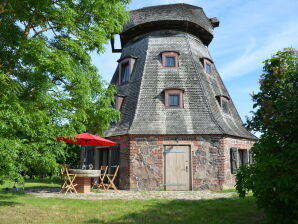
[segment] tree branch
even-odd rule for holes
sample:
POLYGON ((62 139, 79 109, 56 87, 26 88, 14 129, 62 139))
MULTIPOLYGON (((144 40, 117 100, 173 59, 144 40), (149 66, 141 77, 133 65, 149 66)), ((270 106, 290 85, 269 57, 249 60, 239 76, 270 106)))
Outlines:
POLYGON ((26 39, 28 37, 30 30, 32 27, 32 26, 29 22, 25 27, 24 35, 26 39))
POLYGON ((58 26, 49 26, 51 27, 47 27, 41 30, 36 32, 32 37, 33 38, 37 36, 42 33, 52 29, 53 32, 55 31, 53 30, 54 28, 58 28, 58 26))

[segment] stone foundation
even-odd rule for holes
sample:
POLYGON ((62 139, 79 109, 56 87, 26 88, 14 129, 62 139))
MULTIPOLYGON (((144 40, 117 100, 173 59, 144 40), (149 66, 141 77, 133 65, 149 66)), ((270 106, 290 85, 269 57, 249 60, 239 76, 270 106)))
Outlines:
POLYGON ((111 137, 108 139, 120 143, 120 153, 119 188, 123 189, 140 190, 164 190, 164 157, 163 153, 165 145, 189 145, 191 149, 191 190, 211 190, 233 188, 235 184, 235 178, 230 169, 230 147, 249 150, 255 141, 231 137, 204 135, 195 135, 173 136, 167 135, 159 136, 137 135, 126 135, 122 136, 111 137))

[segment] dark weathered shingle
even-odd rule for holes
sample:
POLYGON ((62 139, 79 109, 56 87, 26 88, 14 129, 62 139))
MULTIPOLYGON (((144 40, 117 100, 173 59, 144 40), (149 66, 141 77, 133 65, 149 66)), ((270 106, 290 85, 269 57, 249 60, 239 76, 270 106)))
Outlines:
MULTIPOLYGON (((222 95, 230 97, 216 69, 214 69, 212 75, 208 75, 204 71, 201 58, 211 58, 208 49, 198 37, 184 31, 172 30, 168 30, 160 30, 149 32, 135 38, 124 46, 121 58, 126 56, 133 55, 137 58, 129 83, 118 87, 118 94, 126 95, 121 112, 121 121, 107 131, 106 136, 114 136, 128 134, 224 134, 254 139, 256 138, 244 128, 241 120, 232 101, 229 102, 230 114, 224 114, 215 96, 222 95), (184 108, 180 109, 174 108, 166 108, 164 101, 164 89, 178 87, 184 89, 184 108), (179 68, 162 67, 160 51, 175 51, 180 53, 179 58, 179 68)), ((143 18, 142 22, 146 22, 145 17, 141 15, 144 9, 133 11, 143 18)), ((204 13, 194 10, 194 16, 199 17, 205 16, 204 13)), ((116 83, 118 78, 118 71, 117 69, 111 82, 116 83)))
MULTIPOLYGON (((202 8, 195 6, 187 4, 172 4, 170 5, 164 5, 147 7, 136 10, 130 11, 130 19, 128 23, 124 25, 123 30, 121 34, 121 39, 123 44, 125 44, 134 37, 135 37, 145 32, 150 32, 155 30, 171 28, 177 30, 186 30, 191 33, 198 36, 199 35, 204 44, 208 45, 211 41, 213 37, 213 30, 214 24, 210 20, 205 14, 202 8)), ((217 18, 213 18, 214 21, 217 18)))

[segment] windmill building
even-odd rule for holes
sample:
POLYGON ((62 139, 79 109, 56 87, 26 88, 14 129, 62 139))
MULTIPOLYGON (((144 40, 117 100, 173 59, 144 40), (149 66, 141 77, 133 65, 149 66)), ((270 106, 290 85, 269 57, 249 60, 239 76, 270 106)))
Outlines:
POLYGON ((113 52, 121 52, 121 56, 118 61, 118 65, 111 82, 117 86, 117 94, 115 98, 115 106, 121 113, 121 119, 106 132, 106 137, 120 144, 119 172, 119 187, 123 189, 156 190, 164 189, 169 190, 195 190, 232 188, 235 183, 235 173, 238 167, 250 162, 249 150, 257 138, 246 130, 227 90, 216 68, 208 49, 210 43, 213 37, 213 29, 219 26, 219 21, 215 18, 208 18, 202 8, 186 4, 173 4, 142 8, 130 12, 130 19, 120 34, 122 48, 118 49, 113 48, 113 52))

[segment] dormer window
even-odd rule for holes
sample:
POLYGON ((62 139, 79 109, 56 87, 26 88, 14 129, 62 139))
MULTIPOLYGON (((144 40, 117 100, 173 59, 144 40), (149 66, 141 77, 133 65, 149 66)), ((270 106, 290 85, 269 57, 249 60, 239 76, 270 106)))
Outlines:
POLYGON ((202 61, 205 73, 208 73, 206 74, 211 75, 212 73, 213 67, 213 63, 210 59, 206 58, 201 58, 201 62, 202 61))
POLYGON ((121 73, 120 77, 121 81, 121 84, 124 84, 128 82, 129 80, 129 62, 124 62, 126 63, 122 63, 121 66, 121 73))
POLYGON ((127 57, 125 57, 119 60, 118 59, 119 65, 119 79, 118 84, 121 85, 125 84, 129 82, 131 78, 131 73, 132 73, 136 58, 137 57, 129 56, 127 57))
POLYGON ((180 89, 166 89, 164 90, 165 94, 165 106, 169 108, 183 108, 183 94, 184 90, 180 89))
POLYGON ((178 52, 166 51, 161 53, 162 57, 162 65, 165 67, 178 67, 178 62, 179 56, 178 58, 179 53, 178 52))
POLYGON ((120 111, 123 103, 124 97, 125 96, 118 96, 118 95, 114 97, 114 101, 113 108, 120 111))
POLYGON ((179 104, 180 99, 179 101, 180 95, 178 94, 169 94, 169 106, 179 106, 180 102, 179 104))
POLYGON ((229 99, 230 101, 229 97, 220 95, 218 96, 216 96, 218 102, 222 110, 225 114, 229 114, 229 99))
POLYGON ((165 66, 168 67, 175 67, 176 63, 175 57, 173 56, 165 56, 166 61, 165 62, 165 66))
POLYGON ((205 72, 210 75, 211 75, 211 63, 207 62, 205 62, 205 72))

